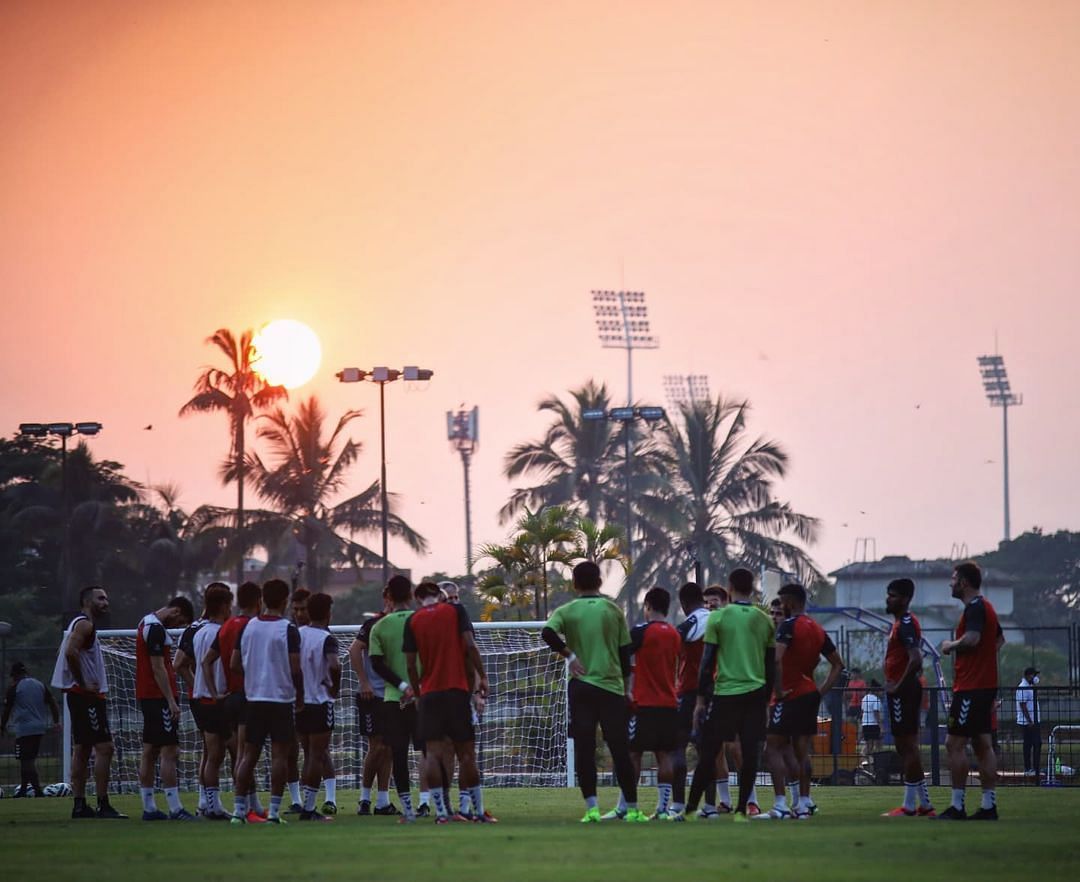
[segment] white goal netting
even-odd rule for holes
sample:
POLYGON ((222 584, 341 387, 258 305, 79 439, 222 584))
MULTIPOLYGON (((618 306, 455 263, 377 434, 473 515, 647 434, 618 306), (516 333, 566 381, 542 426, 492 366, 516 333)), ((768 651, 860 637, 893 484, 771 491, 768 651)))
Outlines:
MULTIPOLYGON (((568 786, 568 753, 565 663, 551 652, 539 637, 543 623, 475 623, 477 644, 483 659, 491 690, 485 713, 477 729, 477 754, 485 786, 568 786)), ((115 750, 112 774, 113 787, 122 792, 138 792, 138 764, 142 746, 142 720, 135 694, 135 631, 99 631, 109 679, 108 712, 115 750)), ((331 626, 340 643, 343 671, 341 693, 336 706, 336 725, 331 748, 339 787, 358 788, 368 743, 358 732, 355 698, 357 681, 346 652, 360 626, 331 626)), ((185 790, 196 790, 201 741, 185 699, 181 699, 179 786, 185 790)), ((269 769, 265 755, 258 773, 259 787, 268 787, 269 769)), ((222 767, 222 788, 232 789, 228 761, 222 767)), ((65 767, 65 780, 69 780, 70 749, 65 767)), ((69 745, 70 732, 65 730, 65 743, 69 745)))

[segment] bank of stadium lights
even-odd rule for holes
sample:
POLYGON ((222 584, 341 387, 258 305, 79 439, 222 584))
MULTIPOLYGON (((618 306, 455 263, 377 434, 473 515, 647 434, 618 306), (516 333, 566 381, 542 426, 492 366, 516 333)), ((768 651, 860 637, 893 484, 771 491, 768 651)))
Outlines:
POLYGON ((644 292, 592 290, 592 296, 596 327, 602 347, 626 349, 627 355, 627 405, 633 405, 632 378, 632 354, 635 349, 658 349, 659 341, 651 332, 644 292))
POLYGON ((378 384, 380 389, 379 402, 380 406, 381 512, 382 555, 383 586, 389 581, 388 541, 388 498, 386 466, 385 415, 385 385, 399 379, 406 381, 428 381, 433 375, 433 371, 415 366, 406 366, 401 370, 381 366, 368 370, 356 368, 344 368, 336 374, 340 382, 349 383, 368 381, 378 384))
POLYGON ((665 419, 666 415, 664 408, 656 406, 628 406, 606 409, 587 409, 582 411, 582 419, 588 421, 609 421, 624 423, 626 488, 625 511, 625 523, 627 558, 630 563, 633 559, 632 542, 633 517, 632 512, 632 452, 630 423, 640 420, 650 423, 665 419))
POLYGON ((699 374, 668 374, 663 377, 664 392, 670 407, 680 407, 687 404, 691 405, 701 402, 707 402, 710 398, 709 382, 707 375, 699 374))
POLYGON ((69 570, 68 566, 70 535, 70 508, 69 493, 66 470, 67 450, 67 439, 75 435, 79 435, 91 437, 99 434, 103 428, 101 422, 91 421, 76 422, 24 423, 19 424, 19 434, 24 437, 43 438, 50 436, 60 437, 61 441, 61 491, 64 533, 63 538, 64 552, 61 557, 59 598, 62 614, 64 610, 64 603, 69 600, 68 593, 69 570))
POLYGON ((1003 474, 1004 496, 1004 537, 1007 542, 1011 537, 1010 514, 1008 440, 1008 411, 1010 407, 1019 406, 1023 403, 1022 396, 1012 392, 1002 355, 979 355, 978 362, 985 393, 991 406, 1002 408, 1003 418, 1003 474))
POLYGON ((447 426, 447 436, 453 450, 458 452, 463 463, 466 539, 466 574, 472 576, 471 512, 470 491, 470 472, 471 458, 478 447, 478 408, 474 406, 471 410, 466 411, 463 404, 457 412, 451 411, 446 412, 447 426))

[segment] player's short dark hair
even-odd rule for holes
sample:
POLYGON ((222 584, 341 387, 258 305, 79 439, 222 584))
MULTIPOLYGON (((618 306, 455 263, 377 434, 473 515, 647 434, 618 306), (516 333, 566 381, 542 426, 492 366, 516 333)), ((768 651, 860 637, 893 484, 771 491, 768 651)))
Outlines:
POLYGON ((309 589, 301 587, 296 589, 292 594, 291 599, 291 603, 307 602, 312 595, 312 593, 309 589))
POLYGON ((678 594, 680 603, 684 606, 700 606, 703 601, 703 595, 701 587, 695 582, 687 582, 680 587, 678 594))
POLYGON ((710 585, 703 593, 705 597, 720 597, 724 602, 728 602, 729 596, 728 591, 723 586, 717 585, 710 585))
POLYGON ((261 591, 260 587, 256 582, 248 581, 241 584, 237 590, 236 600, 239 607, 248 609, 258 604, 261 598, 261 591))
POLYGON ((231 589, 223 582, 213 582, 208 585, 204 592, 204 606, 207 616, 212 617, 221 613, 225 607, 231 604, 233 597, 231 589))
POLYGON ((971 587, 978 591, 981 587, 982 575, 981 569, 977 563, 973 561, 967 561, 955 566, 955 573, 966 582, 971 587))
POLYGON ((104 590, 101 586, 95 585, 87 586, 82 589, 79 594, 79 601, 80 607, 85 604, 89 596, 95 591, 100 590, 104 590))
POLYGON ((888 594, 894 594, 905 598, 909 600, 913 597, 915 590, 915 584, 910 578, 899 578, 891 581, 888 585, 886 590, 888 594))
POLYGON ((728 581, 730 586, 736 593, 744 595, 752 594, 754 589, 754 577, 752 572, 745 568, 737 568, 730 573, 728 581))
POLYGON ((807 593, 805 588, 801 584, 792 582, 784 585, 778 590, 778 597, 782 597, 787 596, 792 598, 800 604, 805 605, 807 598, 807 593))
POLYGON ((318 621, 324 621, 329 618, 334 599, 328 594, 319 592, 311 595, 308 601, 308 612, 311 619, 318 621))
POLYGON ((782 601, 779 597, 775 597, 770 603, 770 609, 776 609, 782 607, 782 601))
POLYGON ((408 578, 400 574, 392 577, 388 582, 386 586, 386 591, 392 602, 400 604, 408 602, 412 596, 412 585, 408 578))
POLYGON ((186 623, 190 624, 194 619, 194 609, 190 600, 185 597, 179 595, 170 599, 165 606, 179 610, 183 616, 186 623))
POLYGON ((278 609, 285 605, 289 597, 289 586, 284 580, 278 579, 271 579, 264 583, 262 590, 262 598, 264 605, 269 608, 278 609))
POLYGON ((644 598, 644 603, 656 612, 666 616, 670 610, 671 598, 671 594, 665 589, 661 587, 654 587, 647 592, 644 598))
POLYGON ((422 581, 415 587, 414 595, 417 600, 422 600, 431 597, 437 597, 442 593, 440 588, 437 583, 430 581, 422 581))
POLYGON ((602 583, 601 573, 598 565, 591 561, 583 561, 575 566, 572 572, 573 584, 576 590, 588 592, 597 591, 602 583))

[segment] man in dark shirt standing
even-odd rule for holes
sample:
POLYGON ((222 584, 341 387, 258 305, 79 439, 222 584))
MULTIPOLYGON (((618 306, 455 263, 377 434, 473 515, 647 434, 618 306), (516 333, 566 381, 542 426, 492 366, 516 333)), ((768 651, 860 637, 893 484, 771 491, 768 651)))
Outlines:
POLYGON ((33 795, 39 797, 43 795, 36 766, 36 761, 42 739, 47 729, 46 710, 51 714, 53 728, 59 725, 59 708, 53 696, 43 684, 30 676, 25 664, 17 660, 11 667, 12 684, 7 693, 0 725, 1 735, 11 723, 15 737, 15 754, 20 766, 20 785, 15 795, 26 797, 33 795))
POLYGON ((979 566, 971 561, 956 566, 951 580, 952 596, 963 601, 964 607, 956 632, 956 639, 942 641, 942 655, 955 655, 954 696, 948 719, 948 736, 946 742, 951 774, 952 800, 950 807, 936 817, 940 820, 968 820, 965 805, 966 780, 969 768, 965 747, 971 744, 978 762, 982 791, 982 805, 970 820, 997 820, 996 798, 997 760, 993 749, 994 705, 997 697, 998 677, 997 655, 1004 638, 994 607, 980 594, 982 575, 979 566))

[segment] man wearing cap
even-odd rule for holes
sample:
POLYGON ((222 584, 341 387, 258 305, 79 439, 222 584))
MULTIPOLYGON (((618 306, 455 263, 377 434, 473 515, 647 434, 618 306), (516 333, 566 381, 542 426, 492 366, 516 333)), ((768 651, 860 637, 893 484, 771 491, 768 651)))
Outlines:
POLYGON ((15 738, 15 754, 20 764, 20 786, 14 795, 26 797, 33 795, 39 797, 43 795, 36 767, 36 762, 42 738, 48 727, 46 709, 51 713, 53 728, 59 724, 59 708, 52 695, 41 682, 29 676, 26 666, 18 660, 12 666, 10 673, 12 683, 6 695, 3 713, 0 723, 0 733, 6 730, 10 721, 15 738))
POLYGON ((1041 744, 1040 717, 1035 687, 1039 682, 1039 670, 1033 667, 1027 667, 1015 693, 1016 715, 1016 723, 1020 727, 1023 737, 1024 774, 1038 779, 1040 767, 1041 744))

